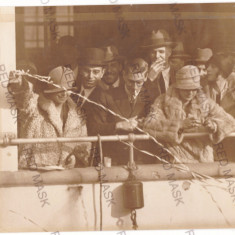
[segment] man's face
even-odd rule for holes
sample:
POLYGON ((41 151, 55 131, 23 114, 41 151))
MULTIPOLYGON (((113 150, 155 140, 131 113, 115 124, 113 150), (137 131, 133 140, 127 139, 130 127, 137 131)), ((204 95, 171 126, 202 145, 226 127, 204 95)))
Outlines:
POLYGON ((220 72, 218 67, 214 64, 211 63, 207 68, 207 75, 206 77, 209 82, 212 82, 217 80, 219 73, 220 72))
POLYGON ((80 71, 81 76, 82 84, 84 87, 85 88, 90 89, 96 86, 99 81, 100 81, 103 76, 105 71, 103 67, 97 66, 83 66, 80 71))
POLYGON ((170 64, 174 70, 175 71, 177 71, 183 67, 185 63, 184 59, 180 58, 174 58, 170 59, 170 64))
POLYGON ((48 93, 46 96, 46 97, 51 100, 57 105, 64 104, 67 100, 69 96, 68 92, 66 91, 61 91, 59 92, 48 93))
POLYGON ((204 79, 206 77, 207 73, 206 65, 203 63, 200 64, 200 63, 196 65, 199 71, 200 77, 202 79, 204 79))
POLYGON ((197 89, 191 89, 193 90, 185 89, 178 89, 179 91, 180 97, 184 102, 188 102, 192 100, 196 95, 197 93, 197 89))
POLYGON ((154 48, 149 51, 149 54, 150 62, 153 63, 157 61, 165 61, 167 63, 172 51, 170 47, 160 47, 158 48, 154 48))
POLYGON ((105 71, 104 75, 102 79, 107 85, 111 85, 117 81, 122 68, 121 64, 117 61, 113 61, 111 62, 110 62, 106 65, 105 70, 105 71))
POLYGON ((123 76, 125 83, 126 87, 130 93, 130 94, 134 96, 139 93, 144 83, 147 79, 147 73, 143 74, 145 75, 138 73, 125 73, 125 71, 123 76))
POLYGON ((221 68, 223 73, 224 77, 228 77, 233 70, 234 63, 233 56, 231 55, 221 54, 223 55, 220 55, 221 68))

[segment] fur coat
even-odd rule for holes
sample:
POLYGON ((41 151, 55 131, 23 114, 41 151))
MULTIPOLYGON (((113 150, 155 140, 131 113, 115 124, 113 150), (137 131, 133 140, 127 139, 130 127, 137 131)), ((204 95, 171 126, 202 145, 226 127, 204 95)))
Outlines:
POLYGON ((144 130, 164 144, 164 146, 170 150, 176 162, 188 163, 203 162, 214 162, 212 143, 218 143, 224 139, 228 135, 235 130, 235 120, 232 116, 228 114, 218 105, 214 101, 210 99, 200 90, 190 103, 190 104, 184 107, 177 90, 171 86, 166 93, 157 98, 152 106, 149 114, 146 118, 144 124, 144 130), (210 137, 191 138, 183 139, 185 133, 181 133, 180 125, 180 121, 190 117, 193 117, 199 119, 201 123, 200 127, 188 129, 187 132, 199 132, 206 131, 204 123, 209 120, 216 124, 217 128, 216 132, 208 136, 210 137))
MULTIPOLYGON (((64 104, 68 111, 66 120, 64 124, 63 123, 53 101, 49 100, 42 94, 39 95, 33 92, 29 85, 25 83, 24 92, 13 92, 17 106, 20 112, 21 121, 20 128, 20 138, 45 138, 68 137, 72 137, 87 136, 86 122, 83 114, 70 97, 68 99, 64 104)), ((73 162, 71 167, 74 167, 75 163, 75 157, 88 158, 91 146, 90 143, 38 143, 34 144, 26 144, 20 145, 19 164, 19 168, 32 167, 37 167, 58 165, 65 166, 67 161, 66 158, 73 155, 73 162)))

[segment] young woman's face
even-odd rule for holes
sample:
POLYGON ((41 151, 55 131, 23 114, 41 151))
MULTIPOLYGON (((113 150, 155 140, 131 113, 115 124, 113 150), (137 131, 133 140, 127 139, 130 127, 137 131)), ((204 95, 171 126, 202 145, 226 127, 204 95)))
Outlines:
POLYGON ((69 96, 68 92, 66 91, 59 91, 61 92, 56 92, 47 94, 47 98, 48 98, 53 101, 56 105, 64 104, 67 100, 69 96))
POLYGON ((189 89, 179 89, 179 93, 182 100, 185 102, 191 101, 196 95, 197 93, 197 89, 187 90, 189 89))
POLYGON ((207 68, 207 80, 211 82, 216 81, 218 77, 219 73, 220 72, 218 67, 215 65, 211 63, 207 68))

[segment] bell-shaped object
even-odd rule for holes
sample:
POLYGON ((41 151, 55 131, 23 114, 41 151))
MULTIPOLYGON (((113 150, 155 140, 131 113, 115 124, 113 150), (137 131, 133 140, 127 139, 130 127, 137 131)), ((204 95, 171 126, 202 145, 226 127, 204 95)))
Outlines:
POLYGON ((131 210, 138 209, 144 207, 144 203, 143 188, 143 184, 142 182, 134 181, 128 181, 123 184, 123 197, 124 207, 131 210))

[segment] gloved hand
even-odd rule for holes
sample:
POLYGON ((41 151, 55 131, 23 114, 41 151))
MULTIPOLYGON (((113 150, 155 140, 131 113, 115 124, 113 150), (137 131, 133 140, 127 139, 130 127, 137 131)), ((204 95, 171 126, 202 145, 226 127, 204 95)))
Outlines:
POLYGON ((181 121, 181 129, 187 129, 201 126, 201 122, 199 120, 192 117, 188 118, 187 118, 181 121))
POLYGON ((132 131, 138 126, 137 116, 134 117, 129 119, 129 121, 121 121, 116 123, 116 130, 119 130, 132 131))
POLYGON ((205 127, 207 127, 208 131, 212 133, 215 133, 217 131, 217 127, 216 123, 211 120, 206 120, 204 123, 205 127))
POLYGON ((67 158, 63 167, 69 169, 74 168, 75 167, 76 159, 74 155, 69 155, 67 158))
POLYGON ((24 76, 18 75, 16 71, 10 71, 9 76, 8 89, 11 93, 11 91, 15 92, 19 91, 23 91, 26 89, 24 88, 29 88, 31 91, 33 87, 33 84, 27 80, 26 76, 24 76))
POLYGON ((81 144, 79 145, 74 148, 73 155, 75 156, 76 160, 75 168, 76 167, 85 167, 89 166, 89 154, 88 150, 87 145, 83 144, 81 144))

